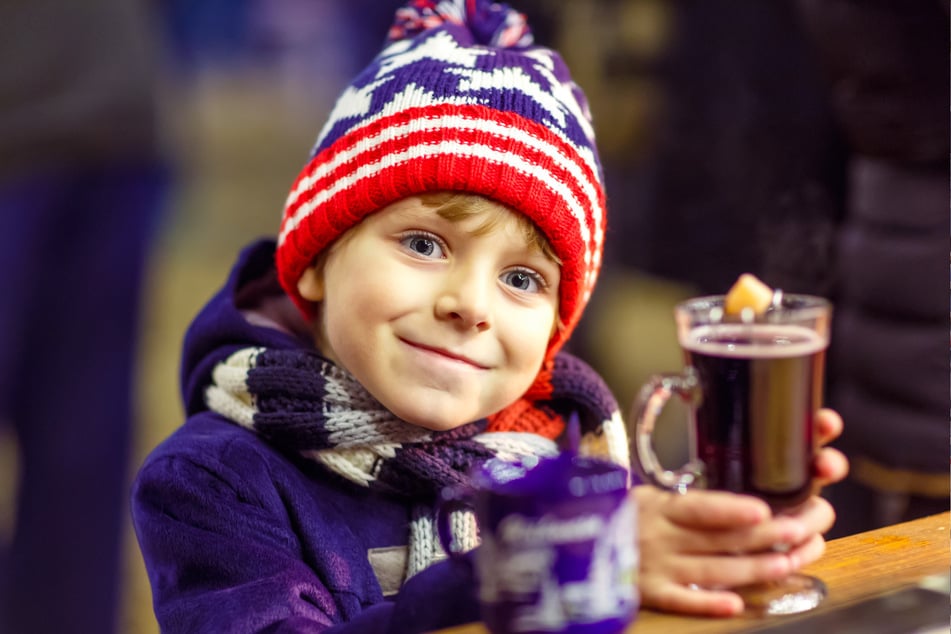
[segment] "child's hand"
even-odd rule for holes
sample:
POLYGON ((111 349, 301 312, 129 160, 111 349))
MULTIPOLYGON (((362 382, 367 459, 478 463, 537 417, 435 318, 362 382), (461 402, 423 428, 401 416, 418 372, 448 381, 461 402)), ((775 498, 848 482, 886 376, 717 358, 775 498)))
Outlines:
MULTIPOLYGON (((729 616, 743 611, 742 598, 728 589, 751 583, 780 579, 818 558, 826 547, 822 535, 833 525, 835 513, 827 501, 815 495, 798 508, 773 517, 768 506, 760 499, 725 492, 693 490, 681 495, 646 485, 633 489, 639 512, 640 586, 643 605, 663 610, 704 615, 729 616), (787 552, 778 552, 773 548, 778 545, 788 545, 787 552)), ((816 459, 815 467, 817 487, 842 479, 848 471, 847 461, 841 452, 823 447, 816 459)), ((832 410, 821 410, 816 420, 818 443, 823 446, 840 434, 842 419, 832 410)))
MULTIPOLYGON (((842 453, 835 449, 823 447, 818 454, 814 466, 814 472, 816 480, 817 488, 840 481, 848 474, 848 461, 842 453)), ((836 439, 842 432, 843 422, 838 413, 830 409, 820 409, 815 419, 818 444, 823 446, 836 439)))

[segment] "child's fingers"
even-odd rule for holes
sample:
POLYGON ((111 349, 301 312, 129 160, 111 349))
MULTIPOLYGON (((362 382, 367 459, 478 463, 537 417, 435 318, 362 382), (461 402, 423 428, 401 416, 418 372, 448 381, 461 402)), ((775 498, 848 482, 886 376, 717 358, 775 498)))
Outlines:
POLYGON ((804 566, 819 559, 824 552, 825 543, 820 535, 814 535, 809 539, 786 553, 778 552, 766 552, 749 555, 725 555, 709 557, 679 557, 669 563, 664 576, 653 575, 647 570, 641 577, 642 602, 647 606, 662 610, 690 614, 712 616, 728 616, 740 613, 743 608, 742 598, 728 589, 767 581, 780 580, 804 566))
POLYGON ((770 518, 770 510, 766 503, 756 498, 718 491, 689 491, 684 494, 669 494, 659 503, 664 505, 663 514, 672 524, 696 530, 714 530, 731 529, 758 524, 770 518))
POLYGON ((815 547, 811 544, 789 553, 771 551, 752 554, 745 554, 706 556, 677 556, 666 561, 662 576, 656 575, 663 582, 651 583, 650 571, 645 571, 642 580, 642 587, 664 589, 657 593, 654 601, 664 601, 658 606, 664 609, 679 609, 669 602, 675 602, 682 609, 685 603, 688 608, 709 610, 714 603, 724 600, 730 589, 762 582, 782 579, 797 569, 799 557, 814 557, 815 547), (679 591, 675 592, 673 587, 690 590, 699 594, 688 596, 679 591))
POLYGON ((839 451, 833 448, 826 447, 819 451, 814 462, 814 470, 813 474, 817 485, 820 487, 837 482, 845 478, 849 470, 849 463, 847 458, 839 451))
POLYGON ((801 517, 779 517, 755 526, 711 531, 683 530, 671 535, 669 542, 674 550, 679 553, 694 555, 710 555, 767 552, 779 545, 786 547, 796 546, 808 540, 815 532, 815 526, 826 526, 826 519, 823 513, 817 512, 815 516, 801 517))
POLYGON ((638 499, 644 503, 645 516, 653 520, 640 525, 641 569, 641 588, 644 604, 660 609, 698 615, 721 616, 742 612, 742 598, 729 589, 756 583, 780 579, 820 557, 825 547, 821 534, 829 528, 834 520, 834 512, 826 500, 814 496, 795 509, 773 517, 762 500, 720 492, 699 491, 676 495, 647 486, 638 499))
POLYGON ((778 546, 792 549, 829 530, 836 519, 834 511, 826 499, 814 496, 795 509, 755 525, 715 529, 696 529, 672 525, 665 534, 654 533, 654 542, 680 554, 704 556, 727 554, 768 552, 778 546))
POLYGON ((818 560, 825 548, 825 541, 817 534, 808 540, 788 553, 764 553, 749 555, 685 558, 668 570, 671 578, 663 578, 646 573, 641 578, 642 601, 644 605, 660 610, 702 616, 732 616, 740 613, 744 606, 740 596, 728 589, 773 580, 780 580, 803 566, 818 560))
POLYGON ((835 522, 835 511, 831 504, 825 499, 819 496, 812 496, 803 504, 778 516, 776 521, 793 520, 802 528, 801 540, 797 541, 787 541, 781 542, 793 546, 803 542, 813 535, 821 535, 828 531, 835 522))
POLYGON ((818 411, 815 418, 817 437, 818 435, 818 444, 822 446, 836 439, 842 433, 843 423, 841 416, 835 410, 824 408, 818 411))
POLYGON ((824 552, 827 544, 821 535, 814 535, 811 539, 793 549, 789 554, 791 565, 794 571, 819 559, 824 552))
POLYGON ((659 581, 653 584, 650 577, 642 577, 641 594, 642 604, 657 610, 700 616, 712 616, 725 617, 739 614, 743 608, 742 599, 733 592, 722 590, 710 590, 695 586, 682 585, 668 581, 659 581))
POLYGON ((843 428, 843 422, 840 416, 836 411, 829 409, 820 409, 817 413, 815 420, 816 424, 817 444, 823 448, 819 452, 814 462, 814 473, 817 489, 845 478, 849 469, 848 461, 842 453, 834 449, 823 446, 839 437, 843 428))
POLYGON ((741 553, 706 556, 682 556, 673 558, 668 562, 667 571, 670 578, 684 585, 694 584, 706 588, 732 588, 759 582, 781 579, 795 570, 798 565, 798 560, 790 556, 790 552, 779 552, 771 550, 748 554, 741 553))

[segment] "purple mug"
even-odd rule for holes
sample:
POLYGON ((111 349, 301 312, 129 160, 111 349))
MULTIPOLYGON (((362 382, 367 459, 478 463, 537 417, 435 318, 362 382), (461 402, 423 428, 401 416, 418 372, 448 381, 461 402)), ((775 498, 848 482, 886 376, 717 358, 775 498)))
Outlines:
POLYGON ((475 513, 481 544, 474 555, 482 619, 492 634, 531 633, 614 634, 623 631, 636 615, 639 604, 637 585, 636 510, 628 494, 628 471, 621 466, 567 452, 551 458, 532 459, 516 463, 493 459, 473 471, 469 488, 444 490, 437 518, 439 534, 444 549, 452 556, 459 556, 450 531, 450 513, 469 510, 475 513))

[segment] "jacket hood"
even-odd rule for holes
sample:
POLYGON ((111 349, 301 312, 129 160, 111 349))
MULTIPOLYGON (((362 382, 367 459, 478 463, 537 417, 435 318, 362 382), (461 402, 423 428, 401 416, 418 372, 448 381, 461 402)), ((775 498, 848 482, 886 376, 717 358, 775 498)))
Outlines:
POLYGON ((205 388, 212 383, 211 373, 214 367, 239 349, 256 346, 282 350, 313 347, 308 326, 281 288, 277 280, 274 265, 275 241, 261 239, 242 250, 224 285, 201 310, 186 331, 180 371, 180 385, 185 412, 189 416, 207 409, 204 399, 205 388))

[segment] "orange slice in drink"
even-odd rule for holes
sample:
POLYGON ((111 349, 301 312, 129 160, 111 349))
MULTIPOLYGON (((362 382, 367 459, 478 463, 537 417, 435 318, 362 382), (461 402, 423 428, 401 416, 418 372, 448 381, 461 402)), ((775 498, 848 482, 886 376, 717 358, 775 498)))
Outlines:
POLYGON ((750 310, 756 315, 761 315, 769 308, 773 297, 773 289, 753 275, 748 273, 743 273, 730 289, 725 298, 724 309, 727 314, 740 315, 750 310))

